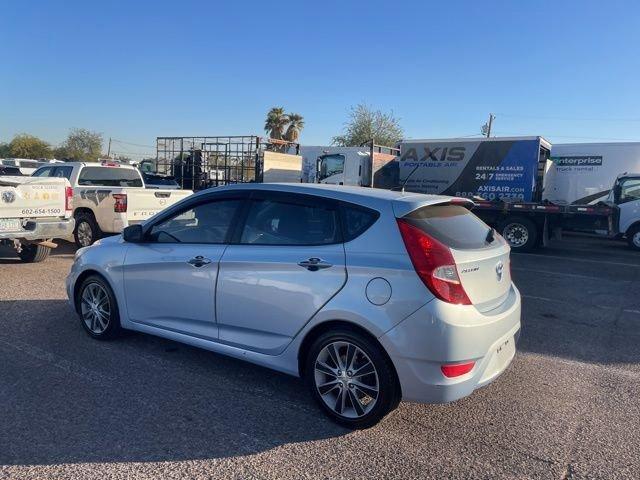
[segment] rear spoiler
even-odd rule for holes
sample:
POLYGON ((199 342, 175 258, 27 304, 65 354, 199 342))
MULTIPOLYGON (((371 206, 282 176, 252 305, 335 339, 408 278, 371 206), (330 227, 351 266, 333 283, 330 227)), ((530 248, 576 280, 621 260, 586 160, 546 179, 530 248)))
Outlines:
POLYGON ((394 213, 397 218, 401 218, 420 208, 435 205, 457 205, 462 206, 470 210, 475 206, 475 203, 470 199, 462 197, 451 197, 436 195, 410 195, 412 196, 403 197, 394 201, 393 206, 394 213))

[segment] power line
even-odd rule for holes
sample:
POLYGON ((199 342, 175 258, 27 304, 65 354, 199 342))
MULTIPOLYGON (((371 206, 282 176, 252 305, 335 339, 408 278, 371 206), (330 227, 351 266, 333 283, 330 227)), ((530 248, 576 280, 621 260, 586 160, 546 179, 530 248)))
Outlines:
POLYGON ((112 137, 112 141, 117 143, 129 145, 143 147, 151 148, 155 149, 156 147, 155 145, 151 145, 139 144, 131 142, 124 141, 113 138, 112 137))
MULTIPOLYGON (((566 135, 559 135, 548 133, 541 135, 545 137, 568 138, 575 139, 594 140, 617 141, 640 142, 640 139, 621 138, 607 137, 590 137, 586 136, 566 135)), ((531 134, 514 133, 500 132, 494 132, 501 135, 518 136, 530 136, 531 134)))
POLYGON ((542 116, 526 115, 502 113, 495 114, 504 117, 516 118, 539 119, 561 120, 582 121, 614 122, 640 122, 640 118, 623 118, 589 117, 576 117, 554 116, 542 116))

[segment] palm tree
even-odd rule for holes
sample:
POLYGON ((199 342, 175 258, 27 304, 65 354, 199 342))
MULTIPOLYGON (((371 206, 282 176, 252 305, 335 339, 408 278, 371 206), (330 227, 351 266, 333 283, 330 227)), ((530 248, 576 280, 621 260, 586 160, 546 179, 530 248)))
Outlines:
POLYGON ((304 126, 304 119, 302 115, 295 113, 291 113, 287 115, 289 121, 289 125, 284 136, 285 140, 292 142, 297 142, 299 139, 300 133, 304 126))
POLYGON ((282 139, 284 134, 284 130, 289 120, 282 107, 273 107, 268 113, 264 129, 266 134, 275 139, 282 139))

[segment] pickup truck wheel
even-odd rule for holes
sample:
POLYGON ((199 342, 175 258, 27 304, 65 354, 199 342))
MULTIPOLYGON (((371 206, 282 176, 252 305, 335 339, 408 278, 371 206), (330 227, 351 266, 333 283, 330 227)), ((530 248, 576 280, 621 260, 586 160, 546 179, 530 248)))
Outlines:
POLYGON ((52 248, 40 245, 35 245, 31 244, 22 246, 22 250, 19 254, 21 260, 26 263, 35 263, 44 261, 50 254, 51 249, 52 248))
POLYGON ((104 340, 113 338, 119 335, 121 331, 117 302, 112 290, 103 277, 96 275, 89 275, 82 283, 76 297, 76 310, 81 319, 81 323, 86 332, 92 337, 99 340, 104 340))
POLYGON ((630 248, 637 251, 640 251, 640 225, 633 227, 629 229, 626 235, 627 242, 630 248))
POLYGON ((91 245, 100 238, 101 238, 102 234, 93 214, 89 213, 81 213, 76 216, 76 224, 74 234, 75 241, 78 247, 86 247, 91 245))
POLYGON ((508 217, 500 223, 498 230, 508 243, 513 250, 522 252, 526 251, 530 251, 534 249, 536 245, 538 235, 536 225, 529 219, 522 217, 508 217))

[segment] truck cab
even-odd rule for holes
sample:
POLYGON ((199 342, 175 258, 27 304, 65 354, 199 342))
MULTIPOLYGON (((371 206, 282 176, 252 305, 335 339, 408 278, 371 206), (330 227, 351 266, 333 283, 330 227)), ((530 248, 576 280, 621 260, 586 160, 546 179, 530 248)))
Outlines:
POLYGON ((635 250, 640 250, 640 173, 632 174, 626 173, 618 176, 612 189, 609 195, 608 200, 616 204, 619 210, 619 220, 618 231, 626 236, 627 241, 630 247, 635 250))

